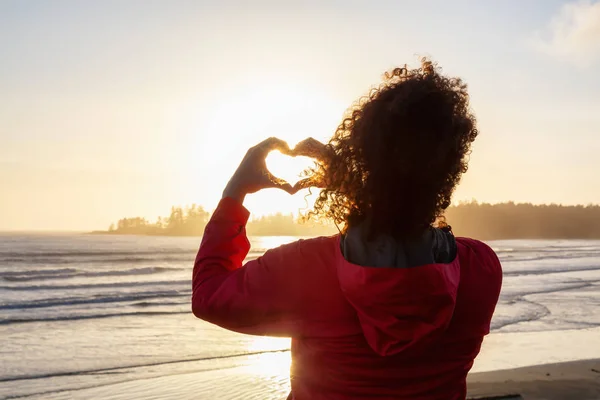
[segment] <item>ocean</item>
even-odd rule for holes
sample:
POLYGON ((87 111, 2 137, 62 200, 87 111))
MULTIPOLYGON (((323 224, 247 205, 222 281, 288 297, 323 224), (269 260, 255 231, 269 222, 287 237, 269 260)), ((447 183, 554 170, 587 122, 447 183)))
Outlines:
MULTIPOLYGON (((190 311, 191 276, 194 257, 200 242, 200 238, 54 234, 1 234, 0 242, 0 399, 145 398, 232 398, 283 399, 289 390, 289 339, 246 336, 229 332, 195 318, 190 311), (193 384, 185 388, 178 387, 177 377, 194 373, 193 384)), ((503 289, 489 336, 474 369, 481 371, 553 362, 600 357, 600 241, 568 240, 512 240, 487 242, 500 256, 504 271, 503 289)), ((297 239, 293 237, 252 237, 249 259, 256 258, 268 249, 297 239)))

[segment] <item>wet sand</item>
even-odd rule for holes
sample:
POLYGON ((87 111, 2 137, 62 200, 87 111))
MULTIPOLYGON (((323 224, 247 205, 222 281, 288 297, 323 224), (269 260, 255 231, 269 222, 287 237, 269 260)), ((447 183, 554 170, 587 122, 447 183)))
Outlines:
POLYGON ((495 396, 515 394, 520 394, 524 400, 600 400, 600 359, 585 361, 578 361, 556 364, 541 365, 529 367, 470 374, 468 381, 468 393, 469 398, 477 399, 495 396))
MULTIPOLYGON (((47 400, 102 399, 110 400, 151 399, 217 399, 232 400, 237 399, 284 400, 289 392, 289 381, 286 375, 272 374, 259 368, 249 366, 236 368, 157 377, 146 379, 130 381, 81 390, 50 393, 30 398, 47 400)), ((600 359, 591 361, 577 361, 559 364, 541 365, 516 369, 485 372, 471 374, 468 381, 469 399, 522 400, 600 400, 600 359), (508 396, 519 393, 522 397, 508 396)))

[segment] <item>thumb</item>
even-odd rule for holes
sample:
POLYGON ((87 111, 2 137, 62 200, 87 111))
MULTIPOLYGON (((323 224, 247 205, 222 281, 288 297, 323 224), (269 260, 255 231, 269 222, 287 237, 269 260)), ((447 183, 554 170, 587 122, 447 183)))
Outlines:
POLYGON ((293 195, 297 192, 291 184, 284 180, 276 177, 270 173, 268 173, 267 176, 269 183, 268 187, 271 188, 275 188, 283 190, 293 195))
POLYGON ((296 183, 293 187, 294 191, 296 192, 300 190, 312 187, 321 188, 321 189, 325 187, 326 186, 322 184, 313 177, 309 177, 301 180, 296 183))

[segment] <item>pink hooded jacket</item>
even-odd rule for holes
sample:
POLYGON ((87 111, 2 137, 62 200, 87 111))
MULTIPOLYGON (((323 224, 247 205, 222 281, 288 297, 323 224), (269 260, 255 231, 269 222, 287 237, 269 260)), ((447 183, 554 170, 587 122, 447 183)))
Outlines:
POLYGON ((479 351, 484 336, 489 333, 490 323, 500 292, 502 273, 497 255, 486 245, 473 239, 457 238, 457 257, 449 264, 432 264, 409 268, 370 268, 349 263, 340 252, 340 235, 302 240, 267 251, 262 257, 242 265, 250 246, 244 230, 250 213, 233 199, 224 198, 207 226, 194 266, 193 279, 192 310, 197 317, 231 330, 248 334, 292 337, 291 387, 294 399, 400 399, 457 400, 466 398, 466 377, 479 351))

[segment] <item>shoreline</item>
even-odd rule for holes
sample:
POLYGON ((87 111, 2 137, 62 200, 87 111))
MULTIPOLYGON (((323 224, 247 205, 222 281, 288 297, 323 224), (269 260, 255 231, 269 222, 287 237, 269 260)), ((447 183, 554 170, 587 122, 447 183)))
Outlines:
POLYGON ((468 398, 475 399, 482 399, 493 396, 520 394, 524 400, 559 400, 563 399, 594 400, 600 399, 600 359, 594 359, 533 366, 513 369, 484 372, 470 374, 468 378, 468 398))
MULTIPOLYGON (((484 239, 481 238, 477 239, 485 242, 492 241, 505 241, 520 240, 543 241, 569 240, 576 241, 600 241, 600 237, 568 237, 558 236, 554 237, 530 236, 525 236, 521 237, 487 237, 484 239)), ((134 236, 157 237, 201 237, 201 234, 153 233, 146 233, 142 232, 134 233, 126 233, 114 231, 88 231, 86 232, 71 232, 75 234, 94 235, 121 236, 134 236)), ((326 236, 331 236, 326 234, 320 235, 314 235, 308 234, 304 235, 300 235, 295 232, 266 234, 262 233, 251 233, 251 232, 246 235, 257 237, 275 237, 279 236, 284 237, 295 237, 300 238, 326 236)), ((337 231, 332 231, 331 235, 337 234, 337 231)), ((458 235, 456 237, 470 237, 468 236, 458 235)))
MULTIPOLYGON (((289 392, 289 378, 268 369, 262 370, 255 368, 262 363, 258 360, 257 364, 216 370, 183 373, 142 378, 80 389, 41 393, 26 397, 34 399, 103 399, 108 400, 177 398, 178 399, 198 399, 209 398, 222 399, 259 398, 267 400, 284 400, 289 392)), ((489 400, 493 399, 514 400, 520 399, 527 400, 600 400, 600 359, 575 361, 469 374, 467 381, 467 400, 489 400)))
MULTIPOLYGON (((231 359, 201 360, 183 364, 163 363, 142 368, 127 368, 121 371, 100 371, 72 376, 35 380, 29 380, 7 383, 0 393, 0 398, 13 395, 15 391, 29 399, 58 400, 96 399, 105 400, 152 399, 226 399, 252 398, 264 400, 284 400, 290 391, 289 374, 291 354, 287 348, 272 353, 248 355, 242 355, 230 363, 231 359), (111 376, 117 372, 120 377, 115 381, 111 376), (23 393, 23 385, 30 387, 23 393)), ((493 333, 486 338, 480 354, 467 379, 468 400, 516 400, 521 398, 505 396, 517 394, 521 395, 523 400, 600 400, 600 327, 590 329, 562 331, 493 333)))

